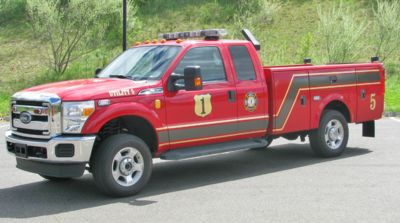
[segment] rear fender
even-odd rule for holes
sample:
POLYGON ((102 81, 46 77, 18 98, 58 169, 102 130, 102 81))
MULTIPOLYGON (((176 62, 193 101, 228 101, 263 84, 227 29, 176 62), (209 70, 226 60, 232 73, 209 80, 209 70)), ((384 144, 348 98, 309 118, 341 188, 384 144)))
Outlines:
POLYGON ((315 129, 319 127, 319 123, 323 112, 326 108, 328 104, 334 101, 338 101, 344 104, 348 110, 349 112, 350 118, 350 122, 353 122, 354 118, 353 110, 351 108, 344 98, 343 95, 335 93, 333 94, 331 94, 323 99, 319 104, 317 108, 313 113, 312 117, 311 118, 311 129, 315 129))

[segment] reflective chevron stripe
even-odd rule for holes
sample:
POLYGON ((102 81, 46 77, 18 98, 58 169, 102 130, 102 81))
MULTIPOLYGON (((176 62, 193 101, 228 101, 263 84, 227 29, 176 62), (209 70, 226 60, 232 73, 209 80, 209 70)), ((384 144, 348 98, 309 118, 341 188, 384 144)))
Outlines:
MULTIPOLYGON (((159 146, 180 144, 184 143, 201 141, 224 138, 243 135, 247 135, 266 132, 268 125, 268 116, 255 116, 236 119, 221 120, 197 123, 191 123, 162 127, 156 129, 159 137, 159 146)), ((274 116, 276 126, 273 131, 282 131, 287 123, 299 94, 303 90, 313 90, 333 88, 353 87, 359 85, 367 85, 380 84, 380 74, 378 70, 369 70, 367 71, 359 71, 354 74, 347 71, 339 72, 332 72, 304 74, 297 74, 293 75, 290 82, 287 90, 278 110, 274 116), (337 76, 337 81, 332 84, 329 74, 337 76)))
POLYGON ((380 84, 380 74, 378 70, 373 70, 368 73, 363 71, 354 73, 344 72, 315 73, 311 73, 308 77, 304 74, 297 74, 293 75, 285 96, 279 108, 278 112, 274 114, 275 120, 274 118, 275 124, 274 131, 282 131, 285 126, 294 106, 300 91, 309 89, 312 90, 335 88, 351 87, 359 85, 363 85, 380 84), (333 85, 329 75, 334 75, 337 77, 337 81, 333 85), (308 79, 309 81, 309 88, 308 85, 308 79))

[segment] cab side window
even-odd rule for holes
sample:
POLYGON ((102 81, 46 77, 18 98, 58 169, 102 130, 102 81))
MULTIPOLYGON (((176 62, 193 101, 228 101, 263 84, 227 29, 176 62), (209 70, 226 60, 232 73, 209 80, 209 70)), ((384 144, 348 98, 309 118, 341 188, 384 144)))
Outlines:
POLYGON ((256 78, 254 67, 253 63, 248 52, 247 48, 244 46, 230 46, 229 49, 230 54, 233 61, 234 66, 238 80, 255 80, 256 78))
POLYGON ((200 66, 203 82, 212 81, 226 81, 226 76, 225 71, 223 63, 219 49, 216 47, 196 47, 188 50, 175 69, 173 73, 179 74, 183 74, 185 66, 200 66))

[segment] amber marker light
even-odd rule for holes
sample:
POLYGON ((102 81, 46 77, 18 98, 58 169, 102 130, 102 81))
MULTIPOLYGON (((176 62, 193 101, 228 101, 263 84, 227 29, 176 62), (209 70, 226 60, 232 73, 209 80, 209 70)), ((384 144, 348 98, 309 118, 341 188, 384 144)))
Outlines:
POLYGON ((166 41, 166 39, 162 39, 161 38, 160 43, 165 43, 166 41))
POLYGON ((91 115, 93 113, 95 109, 91 107, 86 107, 88 108, 83 108, 82 115, 82 116, 87 117, 91 115))
POLYGON ((144 42, 145 44, 149 44, 150 42, 150 40, 145 40, 144 42))
POLYGON ((177 38, 176 43, 180 43, 184 41, 182 39, 178 39, 177 38))
POLYGON ((157 39, 153 39, 152 43, 155 44, 159 41, 157 39))
POLYGON ((157 98, 154 102, 154 105, 155 109, 160 109, 161 107, 161 101, 158 99, 157 98))
POLYGON ((195 87, 201 87, 202 83, 202 81, 201 77, 197 77, 194 79, 194 83, 195 87))
POLYGON ((134 46, 137 46, 141 44, 140 42, 136 42, 135 41, 134 46))

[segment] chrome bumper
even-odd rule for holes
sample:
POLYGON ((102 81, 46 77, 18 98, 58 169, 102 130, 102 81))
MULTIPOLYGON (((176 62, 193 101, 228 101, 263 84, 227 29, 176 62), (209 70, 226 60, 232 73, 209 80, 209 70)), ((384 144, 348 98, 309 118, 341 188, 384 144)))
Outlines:
POLYGON ((6 138, 7 148, 10 143, 14 144, 18 144, 25 145, 29 148, 32 147, 38 147, 45 148, 47 153, 47 158, 42 158, 29 156, 25 157, 16 157, 21 159, 43 162, 62 163, 66 164, 71 163, 85 163, 89 162, 96 136, 57 136, 52 138, 48 140, 36 139, 29 139, 16 136, 12 134, 12 131, 6 131, 5 136, 6 138), (56 146, 60 144, 72 144, 74 147, 74 153, 72 157, 56 157, 56 146))

